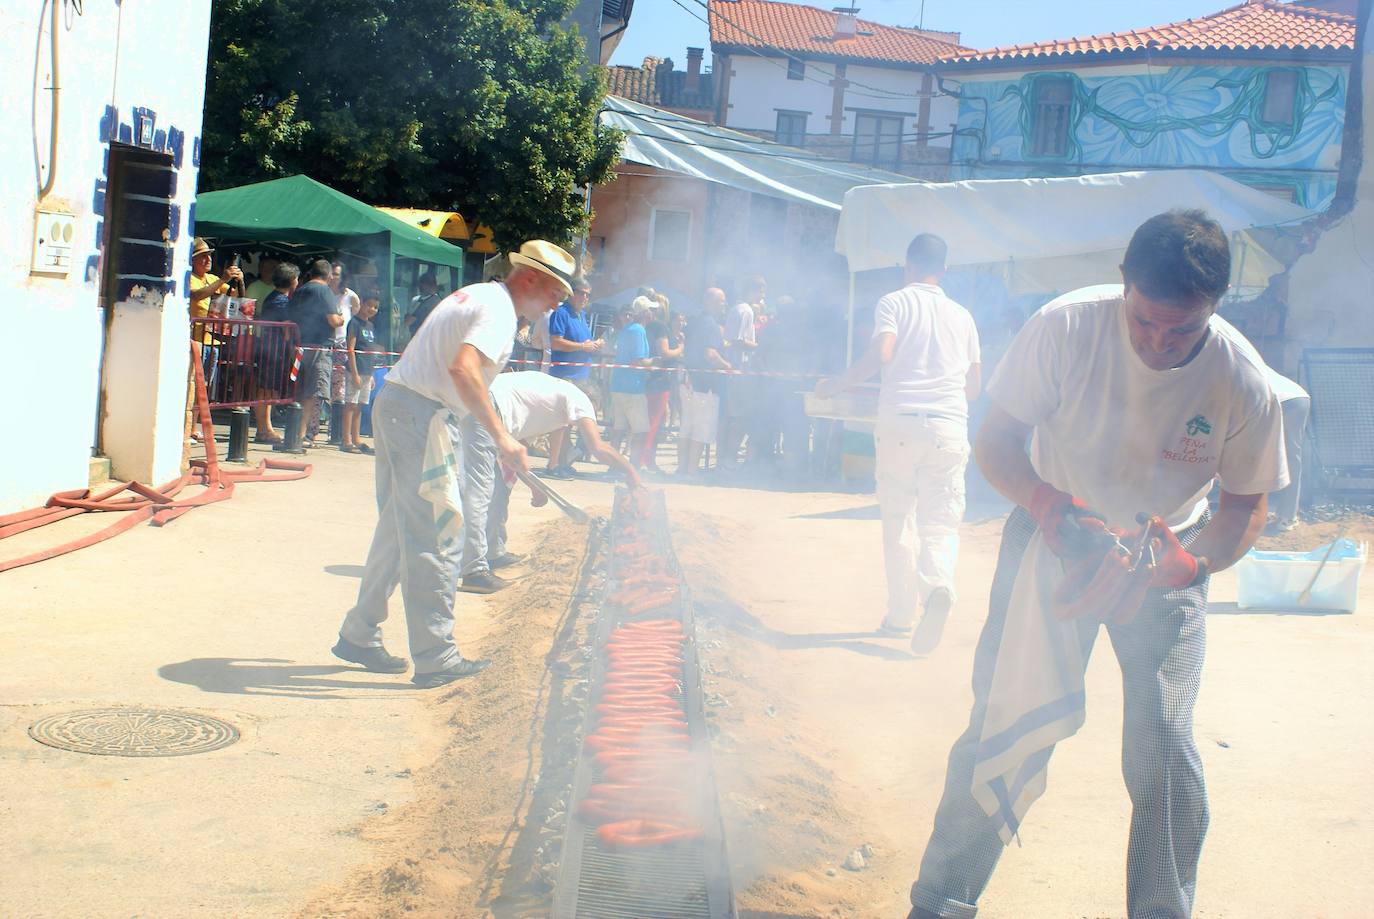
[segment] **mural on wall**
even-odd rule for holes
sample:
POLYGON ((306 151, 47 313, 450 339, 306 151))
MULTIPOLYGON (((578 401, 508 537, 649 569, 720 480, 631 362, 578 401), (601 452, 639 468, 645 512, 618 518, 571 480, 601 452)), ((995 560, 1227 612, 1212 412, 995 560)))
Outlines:
POLYGON ((1322 207, 1334 192, 1345 109, 1345 70, 1334 67, 1177 66, 1164 68, 1144 67, 1134 73, 1093 76, 1071 71, 1029 73, 1014 80, 964 81, 954 159, 959 178, 1075 174, 1083 172, 1191 166, 1219 169, 1248 184, 1290 189, 1297 202, 1309 207, 1322 207), (1061 154, 1033 156, 1037 83, 1051 79, 1067 85, 1067 141, 1061 154), (1292 74, 1292 119, 1271 122, 1265 119, 1266 92, 1271 73, 1292 74))

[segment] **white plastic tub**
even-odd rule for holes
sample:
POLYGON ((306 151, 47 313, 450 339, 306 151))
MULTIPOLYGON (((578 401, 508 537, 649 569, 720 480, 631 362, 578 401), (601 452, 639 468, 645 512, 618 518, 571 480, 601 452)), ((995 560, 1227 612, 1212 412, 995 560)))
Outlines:
POLYGON ((1356 610, 1360 572, 1367 558, 1367 544, 1341 538, 1322 567, 1322 560, 1326 555, 1329 543, 1309 552, 1251 551, 1236 564, 1238 582, 1238 607, 1242 609, 1316 609, 1352 612, 1356 610), (1299 604, 1299 597, 1311 583, 1311 592, 1305 603, 1299 604))

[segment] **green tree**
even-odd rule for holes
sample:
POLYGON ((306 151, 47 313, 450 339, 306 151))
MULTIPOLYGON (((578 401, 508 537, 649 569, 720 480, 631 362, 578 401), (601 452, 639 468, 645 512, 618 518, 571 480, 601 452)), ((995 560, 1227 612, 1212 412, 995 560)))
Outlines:
POLYGON ((208 190, 301 173, 372 203, 454 210, 491 226, 497 245, 508 248, 530 237, 569 241, 586 228, 582 187, 608 180, 618 159, 622 136, 597 124, 606 81, 599 68, 587 67, 582 36, 558 26, 576 0, 214 0, 201 164, 201 187, 208 190))

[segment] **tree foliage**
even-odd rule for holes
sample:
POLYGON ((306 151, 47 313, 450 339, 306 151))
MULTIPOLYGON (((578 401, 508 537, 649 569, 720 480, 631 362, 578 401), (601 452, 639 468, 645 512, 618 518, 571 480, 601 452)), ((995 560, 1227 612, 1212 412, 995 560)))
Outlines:
POLYGON ((201 164, 203 189, 216 189, 301 173, 371 203, 458 211, 491 227, 497 244, 507 248, 532 237, 568 241, 586 227, 582 186, 608 180, 619 155, 621 136, 596 124, 606 85, 598 68, 587 67, 582 36, 559 26, 575 0, 214 0, 201 164))

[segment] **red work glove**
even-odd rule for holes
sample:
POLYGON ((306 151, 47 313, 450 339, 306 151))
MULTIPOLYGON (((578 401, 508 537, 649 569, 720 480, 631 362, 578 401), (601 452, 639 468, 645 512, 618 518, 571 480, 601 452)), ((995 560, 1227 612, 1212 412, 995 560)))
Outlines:
POLYGON ((1027 509, 1035 519, 1047 546, 1060 558, 1072 558, 1101 553, 1113 543, 1102 515, 1090 509, 1078 499, 1043 482, 1036 490, 1027 509))
POLYGON ((1150 582, 1151 587, 1170 589, 1181 589, 1194 586, 1202 581, 1207 575, 1205 563, 1182 546, 1177 537, 1160 517, 1156 516, 1144 521, 1153 533, 1152 544, 1155 557, 1153 575, 1150 582))

